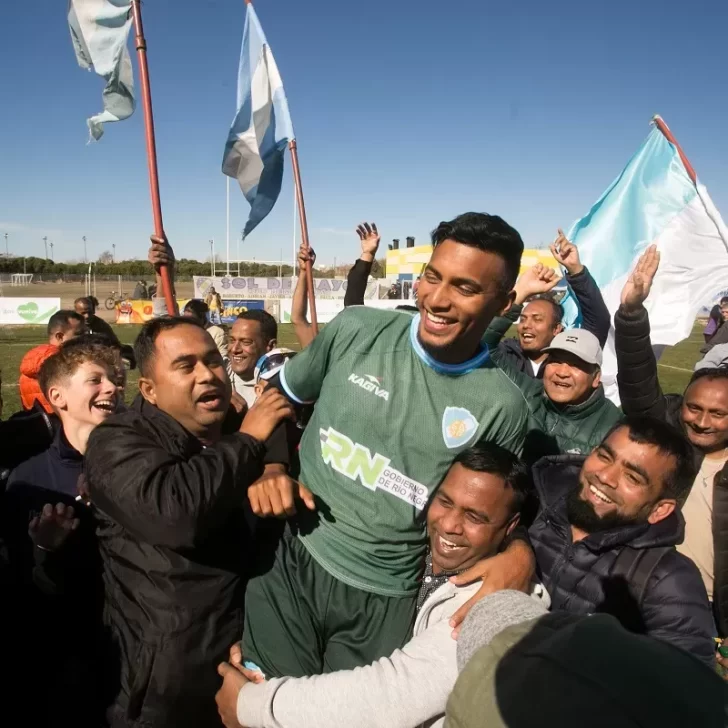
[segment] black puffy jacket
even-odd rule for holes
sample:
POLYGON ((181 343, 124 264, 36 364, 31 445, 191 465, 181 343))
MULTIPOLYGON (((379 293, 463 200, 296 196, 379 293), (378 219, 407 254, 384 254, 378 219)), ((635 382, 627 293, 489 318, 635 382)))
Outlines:
MULTIPOLYGON (((681 415, 683 397, 679 394, 664 395, 659 384, 656 358, 651 346, 649 316, 644 306, 634 312, 626 312, 621 306, 614 316, 615 332, 615 348, 618 367, 617 378, 622 409, 626 415, 634 414, 649 415, 665 421, 684 432, 681 415)), ((728 463, 714 480, 712 512, 712 529, 714 553, 714 575, 713 598, 718 616, 718 625, 721 636, 728 636, 728 463)), ((693 448, 696 471, 700 469, 704 455, 699 449, 693 448)))
POLYGON ((585 457, 564 455, 541 459, 533 468, 534 481, 540 500, 539 512, 528 533, 536 556, 538 574, 551 597, 551 608, 577 614, 600 612, 610 613, 621 621, 628 629, 666 641, 689 652, 714 668, 714 628, 712 614, 700 573, 691 560, 672 549, 664 554, 652 572, 639 604, 636 585, 613 577, 614 563, 623 548, 644 549, 674 546, 682 541, 684 529, 683 517, 677 511, 659 523, 620 527, 590 535, 574 544, 566 508, 566 496, 577 481, 585 457))
POLYGON ((112 642, 106 665, 117 673, 109 675, 115 699, 109 713, 110 725, 164 728, 219 726, 214 697, 220 682, 215 668, 242 634, 244 586, 254 559, 247 508, 247 486, 262 474, 264 446, 250 437, 235 433, 206 448, 176 421, 139 397, 128 411, 108 419, 90 434, 85 464, 88 490, 98 516, 97 534, 102 558, 105 596, 104 617, 112 642))

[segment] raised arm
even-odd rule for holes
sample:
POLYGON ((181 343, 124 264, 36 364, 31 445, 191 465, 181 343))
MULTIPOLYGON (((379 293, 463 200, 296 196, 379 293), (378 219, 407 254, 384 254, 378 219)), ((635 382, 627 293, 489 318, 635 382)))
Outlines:
POLYGON ((305 274, 306 266, 310 263, 313 267, 316 257, 315 251, 311 248, 307 248, 302 242, 298 254, 299 273, 292 300, 291 313, 291 321, 293 325, 295 334, 301 347, 304 348, 310 344, 314 337, 313 329, 307 318, 308 292, 308 282, 305 274))
POLYGON ((618 370, 617 379, 622 409, 626 415, 640 414, 664 417, 666 405, 658 379, 657 362, 651 345, 648 313, 643 304, 648 296, 659 265, 659 254, 654 244, 641 256, 622 290, 621 304, 614 317, 615 331, 615 347, 618 370))
POLYGON ((567 271, 566 279, 575 295, 581 309, 582 317, 582 328, 591 332, 597 337, 601 346, 605 346, 611 324, 611 316, 600 292, 599 288, 589 272, 581 263, 577 247, 568 240, 560 228, 557 238, 550 248, 553 256, 567 271))
POLYGON ((356 230, 361 242, 361 255, 349 272, 347 279, 347 288, 344 301, 344 306, 363 305, 368 280, 381 238, 375 223, 365 223, 360 224, 356 230))

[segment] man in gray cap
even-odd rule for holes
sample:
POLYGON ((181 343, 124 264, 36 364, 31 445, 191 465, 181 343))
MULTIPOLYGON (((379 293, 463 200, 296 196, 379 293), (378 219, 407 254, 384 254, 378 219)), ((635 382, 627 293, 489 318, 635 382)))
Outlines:
POLYGON ((544 456, 563 453, 586 454, 592 450, 621 416, 619 410, 605 397, 601 382, 602 349, 596 336, 585 329, 568 329, 558 334, 544 351, 548 355, 543 365, 543 379, 535 379, 517 370, 495 350, 493 354, 494 360, 522 391, 526 399, 530 413, 528 431, 524 448, 524 459, 531 463, 544 456))

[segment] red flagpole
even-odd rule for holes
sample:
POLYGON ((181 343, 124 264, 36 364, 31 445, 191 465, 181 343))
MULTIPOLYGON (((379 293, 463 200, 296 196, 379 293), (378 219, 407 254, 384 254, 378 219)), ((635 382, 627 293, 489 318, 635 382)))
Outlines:
MULTIPOLYGON (((289 143, 297 204, 301 229, 302 241, 309 251, 310 247, 307 222, 298 157, 296 140, 292 139, 289 143)), ((315 294, 313 280, 313 273, 310 259, 306 266, 305 274, 307 283, 309 308, 312 328, 315 336, 319 333, 315 300, 315 294)))
MULTIPOLYGON (((155 235, 161 238, 165 238, 160 197, 154 125, 148 65, 146 52, 147 48, 143 29, 140 0, 132 0, 132 10, 135 29, 135 45, 138 56, 142 98, 144 112, 146 145, 149 175, 149 179, 155 235)), ((169 314, 174 316, 178 313, 169 272, 167 266, 162 266, 160 270, 163 292, 169 314)))
POLYGON ((693 183, 697 185, 697 177, 696 172, 684 153, 682 149, 667 125, 659 115, 656 115, 652 120, 667 140, 675 146, 686 170, 693 183))

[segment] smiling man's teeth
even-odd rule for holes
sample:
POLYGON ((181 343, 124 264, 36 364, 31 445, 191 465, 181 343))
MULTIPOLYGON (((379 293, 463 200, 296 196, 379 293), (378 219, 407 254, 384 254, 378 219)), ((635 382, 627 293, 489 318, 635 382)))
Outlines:
POLYGON ((447 540, 441 536, 439 536, 440 544, 447 550, 451 550, 465 548, 447 540))
POLYGON ((603 502, 607 504, 611 504, 614 502, 596 488, 590 484, 590 491, 598 498, 603 502))
POLYGON ((437 316, 433 314, 428 311, 426 314, 428 319, 432 322, 436 324, 445 324, 449 323, 448 320, 437 316))
POLYGON ((104 400, 102 401, 98 401, 94 403, 95 407, 106 410, 111 410, 115 409, 115 403, 109 400, 104 400))

